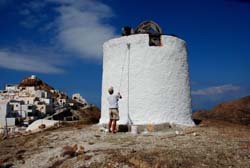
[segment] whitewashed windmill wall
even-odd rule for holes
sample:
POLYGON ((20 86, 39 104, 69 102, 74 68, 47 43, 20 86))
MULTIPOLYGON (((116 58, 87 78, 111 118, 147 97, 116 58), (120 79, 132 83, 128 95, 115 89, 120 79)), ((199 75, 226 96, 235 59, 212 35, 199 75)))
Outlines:
POLYGON ((121 124, 128 124, 131 120, 133 124, 137 125, 144 124, 153 124, 174 123, 184 125, 192 125, 194 124, 191 118, 191 102, 189 78, 186 43, 182 40, 176 37, 164 35, 161 36, 161 42, 162 46, 149 46, 149 34, 134 34, 136 35, 125 36, 109 40, 103 44, 103 68, 102 91, 102 102, 100 123, 108 123, 109 119, 108 104, 107 99, 109 86, 113 86, 116 93, 119 90, 123 97, 119 102, 120 119, 118 123, 121 124))

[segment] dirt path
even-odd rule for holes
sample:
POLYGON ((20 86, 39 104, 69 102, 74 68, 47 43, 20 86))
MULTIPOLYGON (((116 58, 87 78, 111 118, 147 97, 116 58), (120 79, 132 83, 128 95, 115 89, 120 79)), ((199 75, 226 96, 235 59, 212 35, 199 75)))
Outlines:
POLYGON ((0 142, 0 164, 13 164, 13 167, 24 168, 33 168, 37 167, 41 168, 56 167, 66 168, 77 167, 81 168, 88 167, 97 167, 95 168, 105 167, 109 168, 118 167, 124 168, 128 167, 157 168, 167 167, 200 168, 234 167, 245 168, 250 167, 250 134, 249 127, 245 127, 237 125, 217 124, 207 122, 196 127, 182 129, 178 129, 178 133, 174 128, 165 131, 146 134, 132 135, 129 133, 121 133, 113 134, 102 132, 101 133, 98 126, 74 126, 56 129, 21 137, 5 140, 0 142))

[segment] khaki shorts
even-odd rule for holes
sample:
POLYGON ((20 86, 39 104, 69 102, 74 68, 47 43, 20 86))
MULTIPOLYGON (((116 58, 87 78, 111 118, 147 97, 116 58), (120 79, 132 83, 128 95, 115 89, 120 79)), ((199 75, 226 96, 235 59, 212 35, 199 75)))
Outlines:
POLYGON ((109 116, 111 120, 119 120, 119 112, 117 108, 112 108, 110 109, 109 110, 109 116))

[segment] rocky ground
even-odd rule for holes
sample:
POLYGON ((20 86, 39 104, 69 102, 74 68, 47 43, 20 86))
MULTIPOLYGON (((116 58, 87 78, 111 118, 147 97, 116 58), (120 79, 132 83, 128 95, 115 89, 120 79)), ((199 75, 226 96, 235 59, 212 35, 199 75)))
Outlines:
POLYGON ((110 168, 118 167, 125 168, 135 167, 148 168, 162 168, 166 167, 171 168, 215 168, 219 167, 234 168, 246 168, 250 167, 250 134, 249 127, 220 121, 210 120, 202 121, 197 127, 181 128, 174 127, 158 132, 153 132, 146 134, 133 135, 129 133, 122 133, 112 134, 100 131, 100 127, 96 125, 89 126, 77 124, 54 129, 47 130, 39 133, 8 139, 0 141, 0 163, 1 167, 36 168, 53 168, 57 167, 64 168, 72 168, 70 167, 83 168, 88 167, 99 168, 103 167, 110 168))

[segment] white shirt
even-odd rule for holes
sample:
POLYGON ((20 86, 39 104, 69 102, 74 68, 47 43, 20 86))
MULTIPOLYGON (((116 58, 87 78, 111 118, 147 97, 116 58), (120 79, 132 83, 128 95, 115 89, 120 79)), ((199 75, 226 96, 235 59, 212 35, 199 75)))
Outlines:
POLYGON ((107 98, 109 104, 109 108, 118 108, 119 106, 118 107, 118 102, 120 98, 120 96, 119 95, 111 94, 113 95, 109 95, 107 98))

